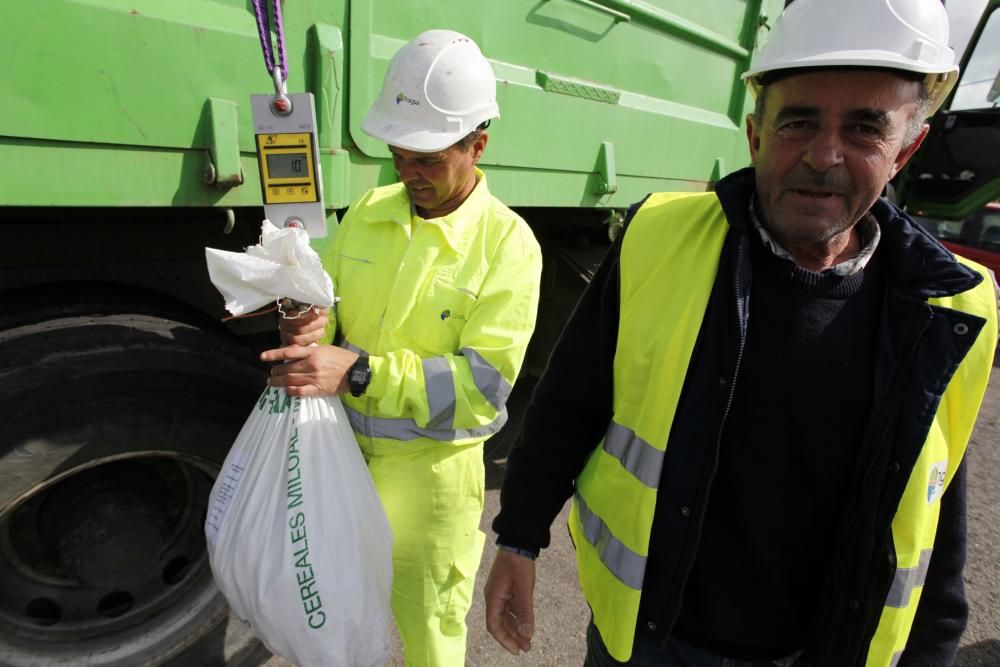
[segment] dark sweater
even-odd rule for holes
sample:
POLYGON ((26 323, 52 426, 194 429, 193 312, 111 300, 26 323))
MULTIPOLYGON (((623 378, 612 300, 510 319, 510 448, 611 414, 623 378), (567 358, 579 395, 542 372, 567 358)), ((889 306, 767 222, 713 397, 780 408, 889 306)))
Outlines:
POLYGON ((838 520, 867 419, 872 392, 875 338, 884 280, 878 252, 864 269, 848 276, 811 272, 773 254, 755 233, 750 233, 752 274, 750 325, 729 414, 723 429, 718 467, 702 529, 701 543, 685 591, 684 602, 675 632, 679 637, 721 655, 747 659, 784 656, 804 647, 814 619, 826 566, 835 550, 830 525, 838 520))

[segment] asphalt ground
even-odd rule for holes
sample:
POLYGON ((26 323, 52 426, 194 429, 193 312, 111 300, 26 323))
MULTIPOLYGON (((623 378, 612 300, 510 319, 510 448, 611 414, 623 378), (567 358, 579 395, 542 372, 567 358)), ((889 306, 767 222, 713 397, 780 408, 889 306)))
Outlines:
MULTIPOLYGON (((468 618, 469 633, 466 666, 471 667, 574 667, 582 665, 585 651, 585 630, 589 613, 578 587, 573 549, 565 529, 568 505, 553 526, 551 547, 545 550, 537 561, 536 610, 536 630, 531 651, 518 657, 511 656, 490 637, 485 628, 482 590, 495 553, 490 522, 499 510, 499 487, 516 424, 512 425, 486 445, 487 486, 486 505, 481 525, 488 538, 476 583, 476 597, 468 618)), ((965 579, 970 608, 970 621, 962 640, 956 667, 1000 667, 1000 465, 1000 374, 995 363, 993 376, 967 454, 970 476, 969 499, 969 548, 965 579)), ((524 400, 530 388, 519 385, 511 397, 513 414, 519 413, 516 403, 524 400)), ((397 637, 395 653, 386 667, 403 667, 400 644, 397 637)), ((292 667, 286 660, 275 657, 265 663, 266 667, 292 667)))

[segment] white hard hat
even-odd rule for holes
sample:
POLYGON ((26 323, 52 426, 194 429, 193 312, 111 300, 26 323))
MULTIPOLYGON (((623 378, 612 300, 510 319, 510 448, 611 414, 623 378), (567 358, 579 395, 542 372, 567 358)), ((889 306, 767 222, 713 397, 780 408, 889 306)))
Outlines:
POLYGON ((894 69, 927 75, 926 82, 931 101, 929 114, 933 114, 943 103, 958 77, 958 67, 954 51, 948 46, 949 32, 947 13, 940 0, 794 0, 780 15, 771 31, 767 43, 756 53, 749 70, 742 75, 755 98, 760 90, 759 75, 777 70, 816 67, 865 67, 894 69))
POLYGON ((420 34, 400 49, 390 62, 380 94, 362 121, 361 128, 368 134, 393 146, 420 152, 435 152, 451 146, 486 121, 500 116, 496 100, 496 80, 493 70, 474 41, 458 32, 447 30, 431 30, 420 34))

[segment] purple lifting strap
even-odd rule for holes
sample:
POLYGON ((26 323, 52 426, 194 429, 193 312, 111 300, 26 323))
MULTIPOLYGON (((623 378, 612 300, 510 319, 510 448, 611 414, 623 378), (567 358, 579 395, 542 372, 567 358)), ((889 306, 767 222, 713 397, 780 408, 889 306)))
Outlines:
MULTIPOLYGON (((269 26, 269 17, 264 0, 252 0, 253 9, 255 15, 261 44, 268 73, 273 75, 275 64, 274 55, 271 42, 269 26)), ((284 39, 281 15, 280 0, 272 0, 272 13, 277 41, 278 52, 280 61, 280 68, 282 81, 287 80, 287 63, 284 45, 284 39)))

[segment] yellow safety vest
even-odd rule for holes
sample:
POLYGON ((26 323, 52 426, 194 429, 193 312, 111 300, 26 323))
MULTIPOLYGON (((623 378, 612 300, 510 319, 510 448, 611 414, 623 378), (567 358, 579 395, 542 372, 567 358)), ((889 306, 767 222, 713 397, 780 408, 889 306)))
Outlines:
MULTIPOLYGON (((715 193, 660 193, 651 196, 633 218, 622 243, 620 267, 620 320, 614 366, 613 419, 601 444, 591 454, 577 480, 569 523, 576 550, 581 585, 604 643, 613 659, 625 662, 631 657, 658 486, 670 431, 696 340, 717 273, 722 248, 729 226, 715 193)), ((985 389, 997 339, 996 298, 988 278, 970 292, 931 301, 933 305, 972 313, 987 319, 987 324, 947 388, 892 523, 897 570, 867 657, 867 666, 888 667, 904 647, 915 614, 936 531, 941 496, 963 456, 985 389), (936 486, 929 499, 929 480, 936 486)), ((984 275, 983 267, 961 260, 984 275)))

